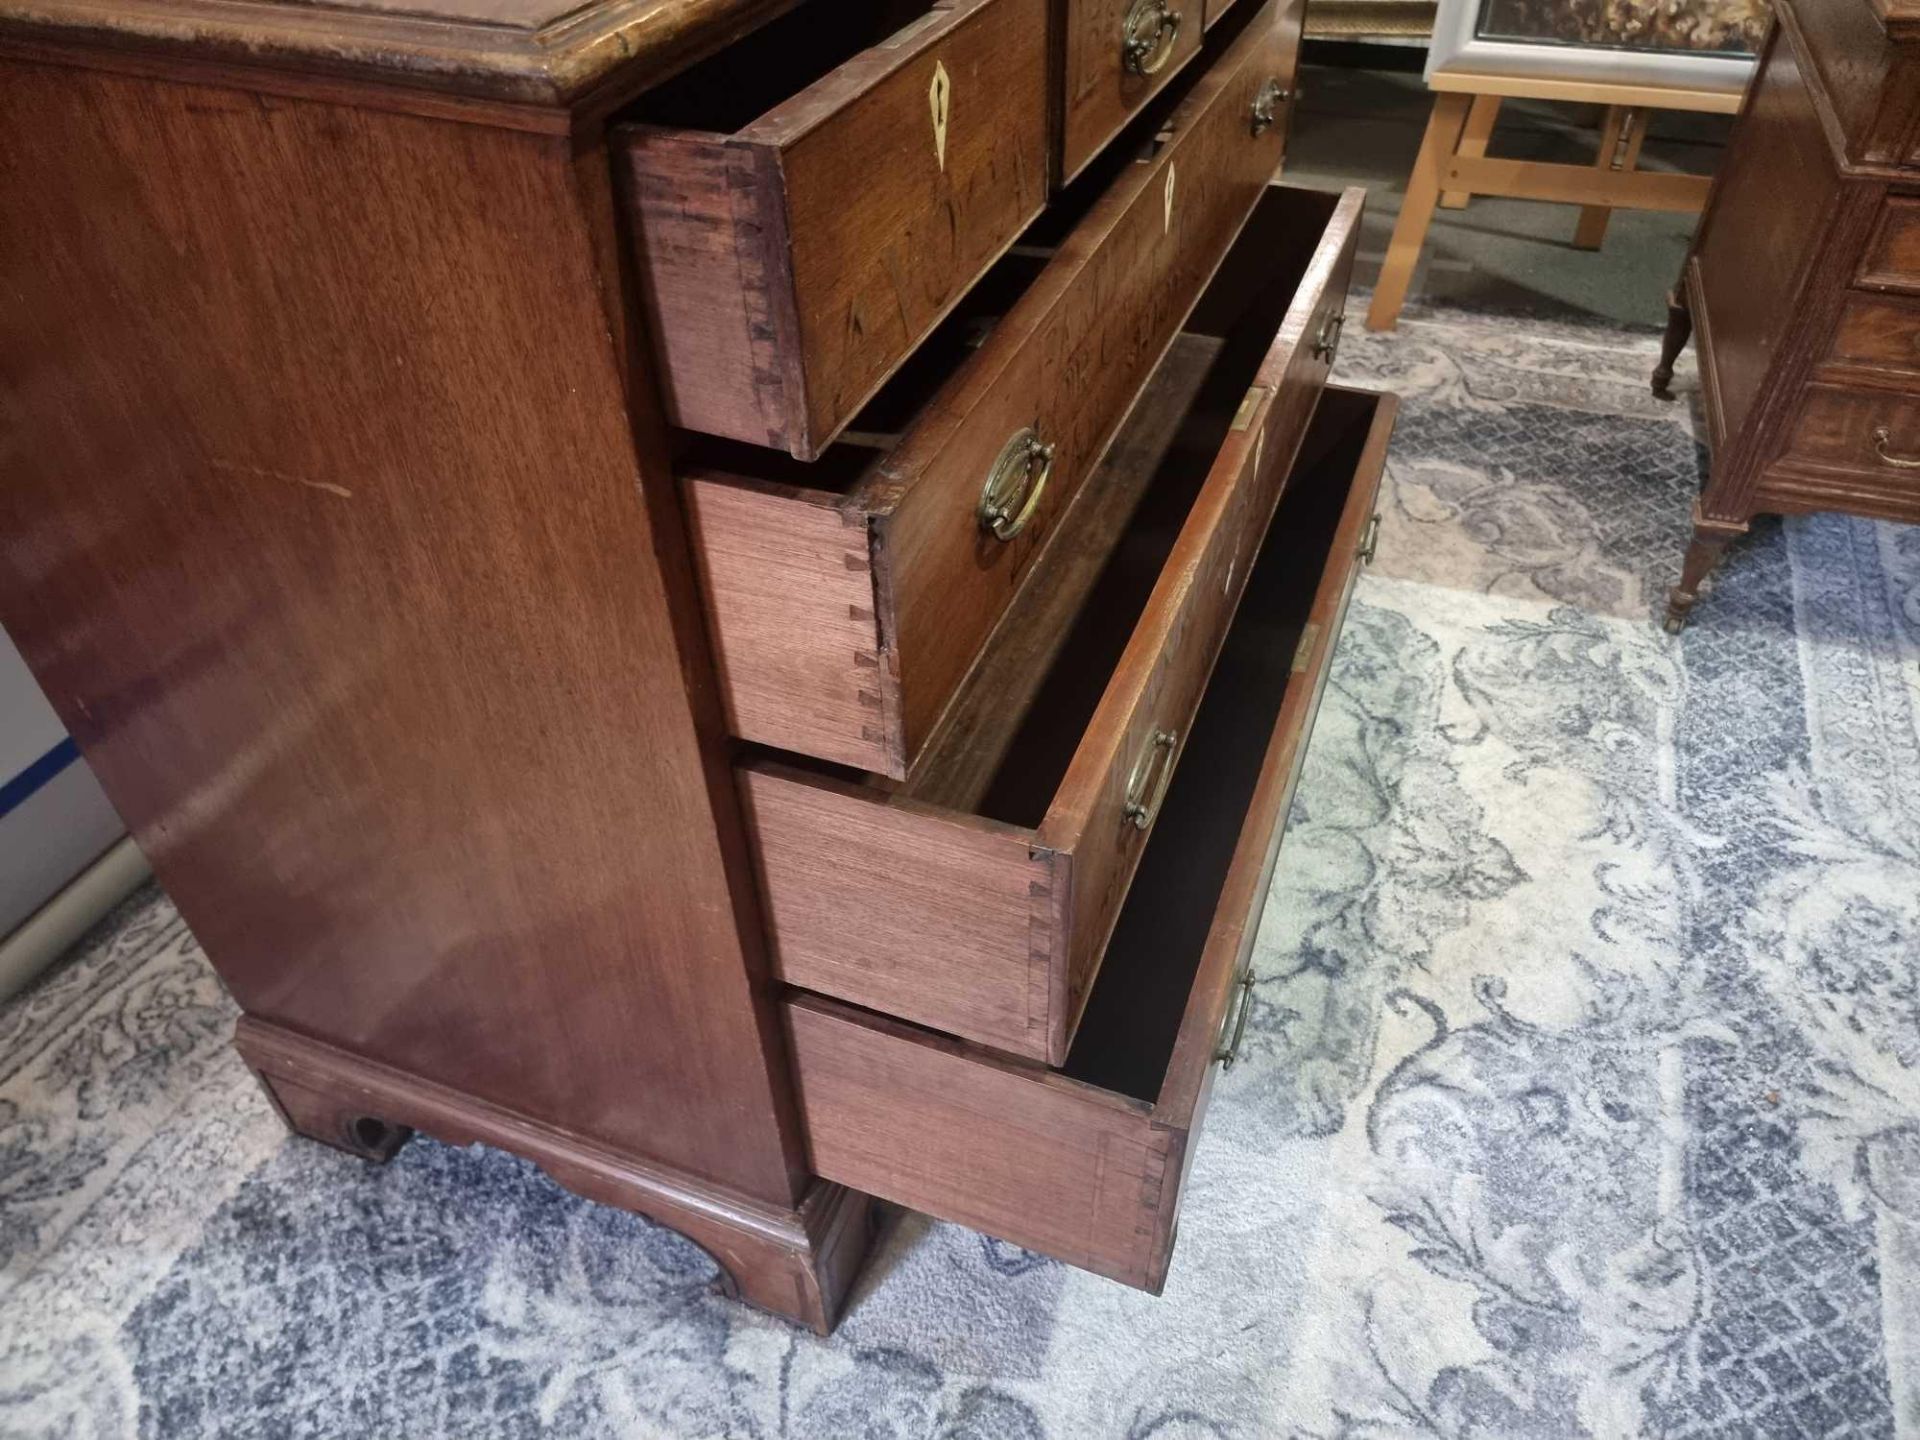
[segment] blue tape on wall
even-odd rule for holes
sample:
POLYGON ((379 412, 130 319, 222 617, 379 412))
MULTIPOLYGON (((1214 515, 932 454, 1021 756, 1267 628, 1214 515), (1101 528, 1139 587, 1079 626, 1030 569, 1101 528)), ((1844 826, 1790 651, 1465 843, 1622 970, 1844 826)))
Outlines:
POLYGON ((0 819, 24 803, 80 757, 76 743, 69 736, 0 787, 0 819))

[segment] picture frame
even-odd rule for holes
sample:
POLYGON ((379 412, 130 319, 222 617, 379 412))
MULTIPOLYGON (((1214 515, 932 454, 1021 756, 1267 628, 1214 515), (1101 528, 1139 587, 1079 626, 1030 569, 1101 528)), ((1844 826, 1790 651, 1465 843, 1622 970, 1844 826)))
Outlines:
POLYGON ((1437 76, 1467 74, 1739 92, 1749 79, 1766 19, 1761 0, 1588 0, 1584 3, 1551 3, 1547 0, 1440 0, 1425 74, 1430 85, 1437 76), (1633 38, 1632 31, 1643 13, 1651 27, 1667 34, 1690 28, 1707 36, 1706 44, 1726 44, 1728 48, 1695 48, 1690 45, 1649 43, 1633 38))

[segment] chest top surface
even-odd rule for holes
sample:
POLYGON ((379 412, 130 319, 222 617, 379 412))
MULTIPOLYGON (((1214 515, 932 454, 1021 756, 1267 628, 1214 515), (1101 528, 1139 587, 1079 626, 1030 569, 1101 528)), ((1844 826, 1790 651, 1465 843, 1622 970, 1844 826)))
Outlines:
POLYGON ((0 44, 48 44, 382 81, 487 100, 566 105, 608 86, 632 90, 670 74, 791 7, 795 0, 334 0, 326 5, 303 0, 0 0, 0 44))

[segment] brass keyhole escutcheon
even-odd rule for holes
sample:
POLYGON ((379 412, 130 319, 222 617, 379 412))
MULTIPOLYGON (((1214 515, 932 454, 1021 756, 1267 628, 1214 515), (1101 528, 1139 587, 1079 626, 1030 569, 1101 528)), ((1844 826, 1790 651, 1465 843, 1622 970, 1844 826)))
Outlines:
POLYGON ((982 493, 976 515, 981 526, 1001 542, 1010 541, 1022 531, 1032 517, 1050 476, 1054 446, 1041 442, 1036 432, 1030 426, 1015 433, 1006 443, 992 467, 982 493))
POLYGON ((1123 21, 1122 40, 1123 67, 1130 73, 1145 76, 1156 74, 1165 67, 1172 55, 1181 21, 1180 12, 1172 7, 1168 0, 1135 0, 1123 21))
POLYGON ((1146 749, 1136 762, 1129 779, 1122 818, 1136 829, 1144 830, 1150 827, 1165 796, 1173 771, 1173 757, 1177 742, 1177 731, 1155 730, 1151 735, 1146 749))
POLYGON ((1275 120, 1279 106, 1291 99, 1291 92, 1277 79, 1269 79, 1261 87, 1252 103, 1250 129, 1253 136, 1258 137, 1271 127, 1275 120))
POLYGON ((943 173, 947 145, 948 123, 951 98, 951 80, 942 62, 937 61, 929 87, 929 102, 938 166, 943 173))

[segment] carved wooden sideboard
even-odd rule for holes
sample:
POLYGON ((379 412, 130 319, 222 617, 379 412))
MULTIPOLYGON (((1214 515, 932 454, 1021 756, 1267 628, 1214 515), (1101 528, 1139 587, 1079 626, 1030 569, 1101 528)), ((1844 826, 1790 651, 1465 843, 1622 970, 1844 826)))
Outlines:
POLYGON ((1776 22, 1765 46, 1677 290, 1653 390, 1664 395, 1679 350, 1696 330, 1713 459, 1666 622, 1670 632, 1683 628, 1705 578, 1755 514, 1834 511, 1920 522, 1920 5, 1910 0, 1775 0, 1776 22))
POLYGON ((927 1210, 1138 1286, 1159 1287, 1210 1079, 1246 1022, 1252 932, 1354 574, 1368 556, 1392 399, 1327 387, 1362 199, 1278 187, 1299 43, 1300 0, 403 0, 321 7, 269 0, 0 0, 0 369, 6 416, 0 615, 242 1009, 236 1044, 293 1130, 376 1160, 417 1130, 527 1155, 575 1191, 673 1225, 710 1251, 746 1299, 826 1329, 863 1257, 872 1195, 927 1210))

